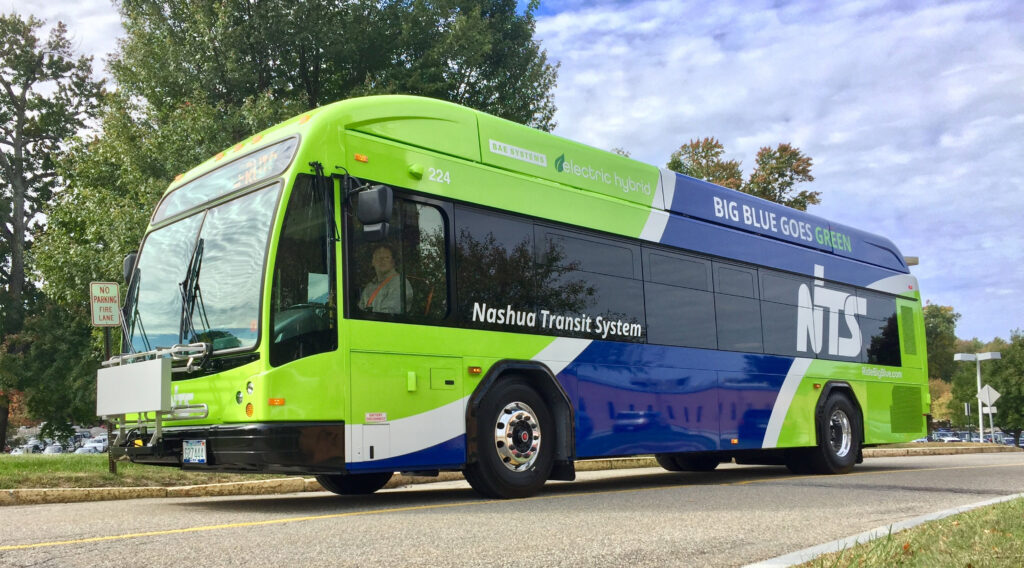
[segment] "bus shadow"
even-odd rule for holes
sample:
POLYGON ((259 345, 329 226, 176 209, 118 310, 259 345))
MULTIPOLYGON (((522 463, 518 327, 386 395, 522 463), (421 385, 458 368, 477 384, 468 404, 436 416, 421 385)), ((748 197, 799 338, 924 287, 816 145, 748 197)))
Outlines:
MULTIPOLYGON (((523 500, 495 500, 481 497, 464 482, 447 482, 418 484, 383 490, 371 495, 359 496, 339 496, 325 491, 282 495, 255 495, 219 497, 178 503, 179 507, 220 512, 252 513, 255 509, 268 514, 326 515, 367 514, 372 512, 407 511, 445 506, 473 505, 518 506, 523 500)), ((728 485, 798 478, 813 478, 818 476, 796 476, 783 467, 773 466, 746 466, 707 472, 671 472, 650 468, 627 473, 623 469, 598 472, 583 472, 572 482, 555 481, 547 483, 539 494, 528 499, 560 498, 604 493, 611 494, 643 490, 728 485)))

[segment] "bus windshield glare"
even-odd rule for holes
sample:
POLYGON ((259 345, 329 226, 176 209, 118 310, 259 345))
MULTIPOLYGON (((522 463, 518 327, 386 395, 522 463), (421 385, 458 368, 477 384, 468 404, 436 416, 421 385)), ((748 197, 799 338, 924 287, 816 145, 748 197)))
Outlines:
POLYGON ((258 337, 262 276, 266 253, 268 235, 280 192, 280 184, 274 184, 156 230, 148 236, 141 251, 134 280, 132 297, 127 298, 126 310, 130 344, 136 352, 169 347, 175 344, 197 342, 211 343, 214 350, 253 348, 258 343, 258 337), (183 315, 183 299, 194 295, 193 307, 183 315), (201 240, 201 258, 192 261, 201 240), (199 274, 186 285, 190 270, 199 274))

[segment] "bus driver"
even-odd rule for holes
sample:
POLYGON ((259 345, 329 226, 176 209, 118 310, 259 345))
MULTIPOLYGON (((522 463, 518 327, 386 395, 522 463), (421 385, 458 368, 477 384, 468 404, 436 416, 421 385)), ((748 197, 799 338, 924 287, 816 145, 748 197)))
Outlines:
POLYGON ((395 257, 393 248, 387 244, 382 244, 375 249, 372 256, 372 265, 375 272, 375 278, 364 286, 358 305, 360 309, 377 313, 399 314, 404 310, 401 299, 401 287, 404 279, 406 304, 412 303, 413 291, 408 279, 398 278, 399 274, 395 266, 395 257))

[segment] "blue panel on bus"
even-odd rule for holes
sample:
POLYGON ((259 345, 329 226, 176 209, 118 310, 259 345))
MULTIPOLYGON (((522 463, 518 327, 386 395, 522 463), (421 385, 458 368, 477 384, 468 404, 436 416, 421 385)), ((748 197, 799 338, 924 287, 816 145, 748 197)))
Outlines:
POLYGON ((558 376, 568 392, 577 392, 576 432, 577 454, 580 458, 651 453, 760 448, 775 399, 792 362, 788 357, 650 345, 594 341, 558 376), (730 443, 735 437, 739 444, 730 443))
POLYGON ((661 243, 711 255, 807 275, 813 275, 815 264, 824 266, 826 279, 863 287, 898 273, 878 266, 853 261, 849 258, 826 252, 810 249, 776 240, 753 238, 749 233, 699 220, 678 215, 671 215, 661 238, 661 243))
POLYGON ((378 471, 412 471, 418 468, 427 469, 456 469, 466 462, 466 435, 461 435, 440 444, 415 452, 391 458, 364 462, 346 463, 346 468, 351 471, 365 472, 378 471))
MULTIPOLYGON (((668 210, 708 222, 733 228, 820 251, 839 255, 904 273, 909 272, 900 252, 892 242, 885 238, 829 221, 819 217, 705 181, 677 174, 673 197, 668 210)), ((745 241, 756 240, 745 234, 745 241)))

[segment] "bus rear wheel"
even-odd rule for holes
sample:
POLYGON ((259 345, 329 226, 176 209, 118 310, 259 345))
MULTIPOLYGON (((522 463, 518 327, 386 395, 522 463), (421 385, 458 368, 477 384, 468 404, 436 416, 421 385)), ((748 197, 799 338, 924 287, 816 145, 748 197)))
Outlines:
POLYGON ((371 494, 384 487, 393 475, 393 472, 382 472, 378 473, 352 474, 324 474, 315 476, 318 483, 325 489, 339 495, 362 495, 371 494))
POLYGON ((477 415, 476 461, 467 464, 464 475, 474 490, 486 497, 505 499, 527 497, 537 493, 547 480, 553 465, 554 426, 552 416, 543 399, 524 380, 508 378, 499 382, 483 399, 477 415))
POLYGON ((819 435, 819 444, 802 454, 793 454, 786 466, 795 473, 840 474, 850 473, 859 457, 862 435, 862 427, 857 410, 847 395, 839 393, 829 395, 817 420, 817 427, 819 435))

